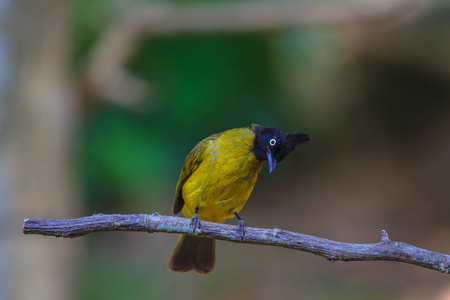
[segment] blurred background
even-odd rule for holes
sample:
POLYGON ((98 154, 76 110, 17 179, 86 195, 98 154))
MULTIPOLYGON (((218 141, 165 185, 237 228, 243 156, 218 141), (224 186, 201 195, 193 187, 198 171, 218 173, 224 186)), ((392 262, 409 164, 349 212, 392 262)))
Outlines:
POLYGON ((302 145, 269 176, 266 165, 241 215, 250 227, 279 228, 344 242, 373 243, 380 241, 382 228, 387 230, 391 239, 442 253, 450 253, 450 4, 449 0, 365 0, 265 2, 217 1, 188 2, 115 1, 0 0, 0 299, 275 299, 450 299, 448 275, 415 266, 393 262, 331 262, 310 254, 280 248, 217 242, 217 266, 211 275, 169 273, 167 264, 178 235, 117 232, 93 234, 71 240, 39 236, 23 236, 21 229, 24 218, 73 218, 100 213, 150 213, 171 214, 175 187, 185 156, 204 136, 254 123, 278 128, 285 132, 303 131, 312 134, 313 142, 302 145))

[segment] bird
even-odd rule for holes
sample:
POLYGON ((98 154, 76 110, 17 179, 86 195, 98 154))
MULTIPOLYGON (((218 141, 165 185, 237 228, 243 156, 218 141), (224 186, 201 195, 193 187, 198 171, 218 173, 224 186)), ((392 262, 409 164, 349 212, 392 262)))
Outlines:
MULTIPOLYGON (((212 135, 199 142, 186 157, 176 188, 173 214, 177 216, 181 211, 186 218, 191 218, 191 226, 195 229, 200 226, 201 221, 221 223, 230 218, 237 217, 238 221, 238 230, 243 240, 246 225, 238 214, 247 201, 260 175, 263 161, 267 161, 270 174, 278 164, 298 145, 311 140, 310 134, 304 133, 282 133, 279 129, 252 124, 251 128, 236 128, 212 135)), ((208 274, 214 269, 215 261, 215 240, 182 234, 169 262, 169 270, 176 272, 183 272, 194 271, 200 274, 208 274)))

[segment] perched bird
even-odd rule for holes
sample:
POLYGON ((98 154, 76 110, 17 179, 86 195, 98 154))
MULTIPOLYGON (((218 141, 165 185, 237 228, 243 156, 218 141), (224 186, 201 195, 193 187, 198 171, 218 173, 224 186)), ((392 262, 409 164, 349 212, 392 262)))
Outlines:
MULTIPOLYGON (((187 156, 177 184, 173 212, 176 216, 181 210, 185 217, 192 218, 191 224, 195 229, 199 224, 200 220, 220 223, 229 218, 236 216, 239 221, 239 229, 243 238, 245 225, 238 213, 246 203, 261 172, 263 161, 267 161, 269 166, 269 172, 273 171, 277 163, 281 161, 293 150, 295 146, 311 140, 309 134, 304 133, 284 134, 277 129, 252 124, 252 128, 236 128, 212 135, 199 142, 187 156)), ((215 262, 215 240, 185 235, 181 235, 169 263, 169 269, 176 272, 187 272, 193 270, 199 273, 206 274, 213 270, 215 262)))

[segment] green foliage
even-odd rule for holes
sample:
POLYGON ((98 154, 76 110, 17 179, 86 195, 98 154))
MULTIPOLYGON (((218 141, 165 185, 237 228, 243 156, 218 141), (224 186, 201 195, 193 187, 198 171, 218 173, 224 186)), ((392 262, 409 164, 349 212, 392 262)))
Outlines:
POLYGON ((130 65, 130 69, 151 82, 157 87, 159 94, 159 111, 153 113, 160 115, 169 134, 178 133, 189 138, 195 133, 202 137, 209 134, 234 127, 247 126, 258 118, 276 118, 276 111, 271 111, 273 101, 279 99, 279 93, 271 68, 267 38, 263 35, 241 37, 231 36, 210 36, 206 37, 190 36, 178 36, 154 39, 143 43, 130 65))
POLYGON ((87 189, 87 196, 94 201, 108 201, 110 207, 114 201, 130 203, 134 197, 138 197, 140 193, 144 193, 150 190, 157 191, 164 187, 172 164, 171 151, 166 149, 166 138, 157 131, 147 124, 147 120, 140 115, 132 114, 114 106, 100 107, 90 118, 81 134, 81 141, 83 157, 82 162, 85 185, 87 189))

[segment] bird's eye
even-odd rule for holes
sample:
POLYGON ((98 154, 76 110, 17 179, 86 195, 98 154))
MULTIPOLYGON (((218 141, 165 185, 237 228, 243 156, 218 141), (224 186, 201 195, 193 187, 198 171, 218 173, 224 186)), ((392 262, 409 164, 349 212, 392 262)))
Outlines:
POLYGON ((271 139, 269 142, 270 145, 272 146, 276 145, 276 141, 277 143, 276 139, 271 139))

